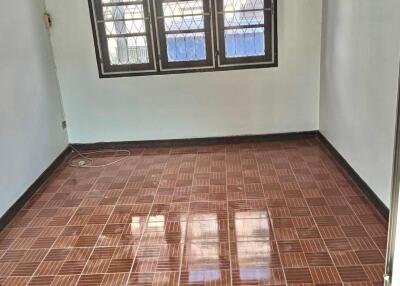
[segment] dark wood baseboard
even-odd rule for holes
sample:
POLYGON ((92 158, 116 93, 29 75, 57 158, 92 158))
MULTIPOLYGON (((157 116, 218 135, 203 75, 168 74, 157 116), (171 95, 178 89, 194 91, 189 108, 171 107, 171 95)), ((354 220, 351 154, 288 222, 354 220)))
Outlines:
POLYGON ((389 208, 385 205, 375 193, 369 186, 351 166, 341 154, 337 150, 327 139, 322 133, 318 132, 318 137, 322 144, 327 148, 330 153, 357 185, 365 195, 373 206, 374 206, 383 217, 387 221, 389 217, 389 212, 390 212, 389 208))
POLYGON ((103 142, 83 144, 70 144, 79 150, 92 150, 107 149, 140 148, 155 147, 159 148, 166 147, 177 147, 196 146, 219 144, 231 144, 246 143, 268 141, 288 140, 293 139, 311 138, 319 135, 319 131, 313 131, 295 132, 287 133, 283 133, 259 135, 242 135, 236 136, 214 137, 201 138, 179 139, 158 140, 140 141, 103 142))
POLYGON ((25 192, 6 212, 0 219, 0 231, 4 229, 11 221, 15 216, 24 206, 28 201, 36 192, 43 184, 54 172, 68 157, 71 154, 72 150, 70 146, 68 146, 51 164, 34 182, 25 192))

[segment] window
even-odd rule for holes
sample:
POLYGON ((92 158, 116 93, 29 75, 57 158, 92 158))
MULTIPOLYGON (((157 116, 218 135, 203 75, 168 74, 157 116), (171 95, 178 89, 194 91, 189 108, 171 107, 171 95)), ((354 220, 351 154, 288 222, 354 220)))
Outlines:
POLYGON ((115 74, 127 72, 136 73, 152 71, 156 71, 153 40, 150 24, 150 15, 147 0, 140 1, 116 0, 104 0, 96 1, 95 9, 96 21, 96 27, 99 41, 98 46, 101 56, 101 72, 105 74, 115 74))
POLYGON ((222 70, 255 67, 264 67, 277 66, 277 37, 276 0, 89 0, 94 37, 100 77, 173 73, 184 72, 222 70))
POLYGON ((172 1, 168 0, 155 0, 155 9, 157 21, 156 26, 158 31, 160 62, 160 69, 180 69, 188 67, 213 67, 211 36, 211 17, 209 13, 210 6, 208 1, 198 0, 181 1, 179 0, 172 1))
POLYGON ((266 63, 272 61, 273 49, 273 43, 272 30, 273 26, 272 17, 272 0, 223 0, 217 2, 218 32, 218 41, 220 53, 219 62, 221 66, 228 65, 258 63, 266 63))

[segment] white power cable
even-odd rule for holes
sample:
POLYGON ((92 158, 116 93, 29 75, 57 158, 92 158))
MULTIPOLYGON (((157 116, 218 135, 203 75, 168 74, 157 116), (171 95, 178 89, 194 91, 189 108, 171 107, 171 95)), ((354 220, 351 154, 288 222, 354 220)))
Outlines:
POLYGON ((74 150, 73 151, 78 154, 72 157, 72 158, 68 160, 68 165, 72 167, 83 168, 97 168, 106 167, 117 163, 125 159, 131 155, 131 151, 122 149, 110 150, 95 151, 87 152, 81 152, 74 147, 72 146, 70 147, 74 150), (114 152, 113 157, 115 154, 122 153, 126 153, 126 155, 119 159, 118 159, 106 164, 94 165, 94 159, 88 157, 89 155, 94 154, 109 153, 110 151, 114 152), (81 160, 76 163, 73 162, 78 158, 82 158, 82 160, 81 160))

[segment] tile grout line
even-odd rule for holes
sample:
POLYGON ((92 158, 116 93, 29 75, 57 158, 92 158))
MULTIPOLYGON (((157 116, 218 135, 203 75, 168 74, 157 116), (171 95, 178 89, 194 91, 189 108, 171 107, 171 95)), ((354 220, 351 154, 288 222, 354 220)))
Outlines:
MULTIPOLYGON (((45 255, 43 257, 38 266, 35 270, 33 274, 31 275, 29 281, 28 279, 27 285, 31 282, 34 277, 36 277, 35 275, 47 256, 53 248, 53 246, 59 237, 60 237, 61 233, 60 233, 52 244, 49 248, 45 255)), ((54 194, 58 193, 65 185, 68 180, 72 177, 72 172, 71 173, 67 178, 64 183, 60 186, 54 194)), ((76 209, 68 221, 65 225, 66 227, 68 224, 72 219, 76 213, 78 211, 79 207, 83 201, 83 198, 82 200, 78 206, 77 205, 76 209)), ((93 186, 91 188, 94 186, 98 178, 93 182, 93 186)), ((71 168, 71 171, 74 170, 73 167, 69 167, 71 168)), ((102 170, 99 174, 99 177, 102 172, 102 170)), ((66 162, 63 163, 66 164, 66 162)), ((68 165, 65 166, 68 167, 68 165)), ((90 191, 89 189, 88 193, 90 191)), ((37 214, 38 215, 40 212, 37 214)), ((36 215, 35 218, 37 217, 36 215)))
MULTIPOLYGON (((283 274, 283 277, 285 281, 285 285, 288 285, 287 279, 285 271, 284 266, 282 263, 281 254, 278 245, 277 241, 276 240, 276 245, 279 261, 281 265, 281 269, 283 274)), ((261 181, 261 184, 264 195, 264 200, 265 206, 267 210, 268 216, 269 221, 271 222, 272 230, 274 231, 273 225, 268 211, 269 209, 267 205, 265 194, 264 186, 263 185, 261 181)), ((257 166, 257 168, 260 178, 260 182, 261 180, 261 176, 259 163, 257 159, 258 158, 255 158, 257 166)), ((278 182, 282 189, 281 183, 278 177, 278 182)), ((271 163, 273 166, 272 157, 271 159, 271 163)), ((269 151, 266 151, 266 155, 267 153, 269 151)), ((285 202, 286 204, 286 200, 285 198, 285 202)), ((256 152, 255 149, 254 152, 256 152)))
MULTIPOLYGON (((339 277, 342 284, 343 285, 345 285, 343 280, 332 257, 331 251, 329 249, 324 239, 321 234, 317 223, 311 211, 311 209, 307 202, 306 203, 307 207, 310 212, 312 218, 316 228, 321 236, 321 240, 322 240, 328 254, 337 272, 339 277)), ((298 181, 298 179, 296 175, 293 171, 293 167, 289 160, 289 162, 290 166, 296 180, 296 184, 297 184, 300 190, 302 190, 298 181)), ((315 179, 314 174, 311 171, 311 175, 315 181, 315 179)), ((323 166, 324 165, 323 160, 318 160, 322 162, 323 166)), ((308 171, 310 169, 308 165, 307 166, 308 171)), ((315 279, 313 278, 312 278, 313 280, 315 279)))
MULTIPOLYGON (((146 228, 154 205, 155 198, 154 197, 150 205, 150 209, 144 223, 145 224, 140 236, 135 254, 133 259, 132 264, 129 271, 128 278, 125 284, 123 285, 127 286, 129 285, 129 281, 132 274, 132 270, 133 270, 142 241, 145 231, 146 228)), ((163 167, 163 171, 162 171, 160 180, 161 180, 163 173, 164 175, 165 167, 163 167)), ((160 182, 159 180, 156 190, 158 191, 160 182)), ((161 155, 158 154, 153 154, 155 155, 150 155, 156 157, 161 155)), ((171 148, 169 150, 169 154, 167 155, 171 155, 171 148)), ((145 178, 142 184, 143 187, 143 184, 146 178, 145 178)), ((143 157, 143 154, 140 156, 143 157)))
POLYGON ((225 166, 225 183, 226 203, 227 220, 228 238, 228 248, 229 254, 228 252, 229 262, 230 282, 230 286, 233 286, 233 272, 232 263, 231 244, 230 226, 229 209, 228 190, 228 165, 227 161, 228 157, 227 147, 225 144, 225 161, 224 159, 225 166))
MULTIPOLYGON (((90 260, 91 255, 92 256, 101 236, 101 234, 104 230, 108 223, 117 205, 118 204, 114 204, 111 211, 109 216, 103 228, 94 245, 93 244, 93 248, 88 257, 88 259, 85 263, 79 276, 76 283, 73 285, 77 285, 79 282, 87 265, 90 260)), ((109 167, 104 167, 100 173, 92 187, 88 192, 89 193, 94 187, 100 178, 105 172, 108 168, 109 167)), ((118 202, 118 201, 126 187, 129 181, 129 179, 136 168, 135 166, 135 168, 131 173, 126 181, 124 187, 120 190, 122 190, 116 202, 118 202)), ((119 168, 125 164, 127 160, 125 159, 126 160, 122 160, 118 166, 119 168)), ((103 281, 104 280, 104 276, 102 280, 103 281)), ((127 157, 130 158, 131 156, 127 157)))
MULTIPOLYGON (((178 282, 177 286, 180 286, 181 280, 182 267, 183 265, 184 253, 186 245, 187 232, 188 230, 190 215, 190 210, 191 200, 190 200, 192 193, 192 189, 194 177, 195 170, 193 173, 192 182, 190 188, 191 192, 190 193, 188 205, 188 209, 187 216, 185 224, 185 228, 183 238, 182 248, 180 251, 180 255, 179 259, 180 259, 179 265, 178 276, 178 282)), ((197 160, 199 156, 198 151, 196 154, 196 159, 194 168, 195 168, 197 161, 197 160)), ((179 175, 179 171, 181 168, 181 166, 180 165, 178 172, 178 177, 179 175)))
MULTIPOLYGON (((57 240, 57 238, 49 248, 45 255, 39 264, 37 268, 32 275, 31 275, 29 280, 28 281, 28 285, 34 277, 38 277, 35 275, 49 253, 53 248, 53 246, 57 240)), ((72 215, 68 221, 65 225, 66 227, 68 224, 72 219, 78 210, 83 201, 83 198, 82 200, 76 208, 75 212, 72 215)), ((101 174, 102 174, 103 170, 98 174, 100 175, 96 178, 91 187, 87 192, 90 192, 91 190, 95 185, 97 181, 101 174)), ((55 193, 58 193, 59 189, 60 191, 61 189, 71 177, 71 174, 60 187, 55 193)), ((61 234, 60 235, 56 237, 59 238, 61 234)), ((72 168, 74 167, 70 167, 72 168)), ((74 169, 70 169, 72 170, 74 169)))

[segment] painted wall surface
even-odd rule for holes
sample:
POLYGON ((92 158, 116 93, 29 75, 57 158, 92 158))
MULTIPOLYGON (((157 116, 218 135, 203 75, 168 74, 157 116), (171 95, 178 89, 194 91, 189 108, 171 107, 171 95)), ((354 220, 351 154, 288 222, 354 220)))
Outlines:
POLYGON ((321 77, 320 120, 320 130, 356 171, 375 192, 385 204, 389 205, 390 197, 397 93, 400 52, 400 0, 385 0, 381 1, 369 0, 339 0, 331 1, 325 0, 323 11, 321 77))
POLYGON ((11 0, 13 1, 3 1, 0 11, 0 134, 0 216, 15 202, 51 163, 66 147, 68 143, 66 133, 61 127, 63 115, 59 91, 48 32, 44 27, 42 19, 44 8, 44 1, 11 0))
POLYGON ((53 17, 54 25, 51 31, 51 36, 68 126, 70 141, 76 143, 109 141, 164 139, 274 133, 313 130, 318 129, 321 23, 322 3, 318 0, 280 0, 278 5, 279 43, 279 68, 274 68, 216 72, 104 79, 99 79, 97 69, 88 5, 87 0, 46 0, 46 7, 53 17))

